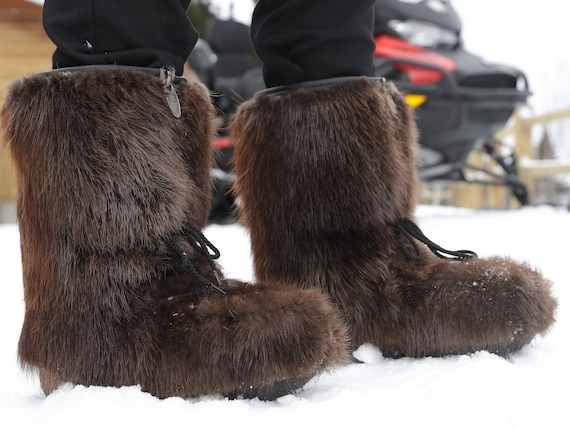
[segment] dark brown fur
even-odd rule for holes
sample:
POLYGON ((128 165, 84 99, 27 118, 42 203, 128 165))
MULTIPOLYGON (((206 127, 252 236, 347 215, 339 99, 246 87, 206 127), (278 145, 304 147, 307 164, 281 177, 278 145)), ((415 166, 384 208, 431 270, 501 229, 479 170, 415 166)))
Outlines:
POLYGON ((550 283, 527 265, 504 258, 481 259, 463 262, 441 260, 424 248, 421 261, 407 260, 391 225, 401 217, 413 219, 416 201, 415 147, 417 138, 413 114, 393 85, 358 79, 326 88, 300 90, 281 96, 259 95, 241 107, 234 119, 232 132, 236 142, 235 163, 241 220, 251 231, 256 277, 260 280, 325 291, 339 307, 348 325, 353 349, 366 341, 377 345, 387 356, 435 356, 485 350, 502 354, 518 349, 540 333, 544 333, 553 322, 556 302, 550 293, 550 283))
POLYGON ((234 395, 254 391, 271 395, 271 386, 282 381, 305 379, 346 359, 345 330, 336 312, 320 292, 228 281, 229 292, 225 296, 205 289, 189 271, 180 272, 163 238, 173 234, 203 276, 215 280, 207 262, 180 237, 184 221, 200 228, 206 224, 210 201, 213 112, 206 89, 202 85, 183 83, 178 89, 183 115, 178 120, 169 112, 161 82, 148 74, 122 70, 35 75, 12 84, 2 115, 5 134, 17 168, 19 188, 18 211, 21 240, 26 311, 19 347, 20 360, 27 368, 38 368, 46 394, 63 382, 90 385, 141 385, 142 389, 160 397, 175 395, 185 397, 216 393, 234 395), (197 291, 196 297, 168 300, 167 296, 197 291))

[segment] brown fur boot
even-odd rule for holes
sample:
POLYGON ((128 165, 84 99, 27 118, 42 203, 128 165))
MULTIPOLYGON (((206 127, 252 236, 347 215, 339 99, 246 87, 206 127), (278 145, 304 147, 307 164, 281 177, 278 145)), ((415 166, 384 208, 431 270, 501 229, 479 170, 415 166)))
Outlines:
POLYGON ((341 311, 348 325, 353 348, 370 341, 388 356, 437 356, 485 350, 501 354, 516 350, 553 324, 556 303, 550 292, 550 283, 528 266, 505 258, 476 259, 467 251, 455 254, 464 261, 443 260, 432 253, 415 236, 430 244, 412 222, 416 201, 416 169, 414 153, 417 137, 412 113, 393 85, 363 78, 345 80, 340 84, 261 94, 241 106, 233 121, 237 177, 236 192, 240 199, 241 220, 250 230, 257 279, 307 289, 318 289, 327 292, 341 311))
POLYGON ((20 361, 28 368, 39 368, 43 388, 47 394, 61 383, 110 386, 135 385, 159 397, 220 394, 270 399, 295 390, 313 375, 347 359, 345 329, 327 298, 320 292, 281 287, 266 282, 255 285, 219 278, 216 251, 198 230, 206 224, 210 205, 213 124, 213 110, 204 86, 181 82, 175 92, 167 72, 160 78, 144 72, 116 68, 41 74, 17 81, 12 86, 2 114, 6 137, 17 168, 19 184, 18 214, 21 239, 26 310, 19 346, 20 361))

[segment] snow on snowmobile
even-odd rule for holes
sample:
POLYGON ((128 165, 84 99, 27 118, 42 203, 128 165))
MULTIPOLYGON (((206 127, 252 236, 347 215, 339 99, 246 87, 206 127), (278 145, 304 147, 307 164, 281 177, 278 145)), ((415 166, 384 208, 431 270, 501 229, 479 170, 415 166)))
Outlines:
MULTIPOLYGON (((492 136, 505 125, 518 105, 525 104, 530 93, 526 77, 523 72, 512 67, 488 62, 464 49, 461 35, 462 23, 449 0, 377 0, 375 7, 375 75, 393 81, 404 94, 409 104, 416 110, 417 122, 420 133, 420 146, 418 156, 418 171, 421 181, 428 182, 438 180, 471 182, 507 186, 522 205, 528 204, 527 189, 518 176, 515 153, 504 154, 495 147, 492 136), (468 164, 468 156, 475 150, 482 151, 494 159, 500 170, 484 168, 468 164)), ((211 221, 221 223, 233 221, 233 199, 229 191, 234 181, 231 169, 233 145, 225 132, 228 118, 241 102, 252 97, 257 91, 265 89, 260 64, 253 51, 249 38, 249 27, 236 21, 215 19, 210 22, 205 39, 200 40, 189 59, 189 65, 204 83, 216 94, 213 98, 214 104, 221 113, 219 127, 220 135, 215 142, 220 154, 213 172, 214 182, 211 221)))

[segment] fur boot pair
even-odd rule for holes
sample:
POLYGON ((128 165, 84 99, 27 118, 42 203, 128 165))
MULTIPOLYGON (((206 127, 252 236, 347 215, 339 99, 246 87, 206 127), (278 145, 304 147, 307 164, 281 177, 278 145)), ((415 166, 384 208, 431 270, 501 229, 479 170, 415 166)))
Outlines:
POLYGON ((480 260, 458 252, 459 261, 442 260, 425 250, 428 242, 412 223, 416 188, 414 153, 416 133, 411 113, 393 86, 369 79, 352 79, 318 88, 303 88, 260 94, 242 105, 233 122, 241 220, 250 228, 257 284, 224 279, 216 262, 217 252, 201 233, 209 211, 212 123, 213 111, 203 86, 181 82, 175 88, 172 77, 116 68, 103 70, 59 71, 24 79, 12 85, 2 116, 6 137, 17 167, 19 186, 18 214, 21 237, 26 313, 19 345, 20 358, 26 367, 38 369, 46 394, 63 382, 88 385, 138 385, 159 397, 216 394, 272 399, 295 390, 315 374, 347 361, 350 350, 368 341, 390 356, 447 355, 484 349, 503 354, 519 348, 552 325, 556 303, 549 292, 549 283, 530 267, 502 258, 480 260))

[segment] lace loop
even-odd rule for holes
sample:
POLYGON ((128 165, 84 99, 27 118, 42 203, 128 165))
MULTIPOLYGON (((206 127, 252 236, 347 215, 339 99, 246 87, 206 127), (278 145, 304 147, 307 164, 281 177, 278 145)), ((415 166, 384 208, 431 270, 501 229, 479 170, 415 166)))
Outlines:
MULTIPOLYGON (((189 270, 204 286, 224 295, 226 294, 225 287, 222 278, 214 261, 220 257, 220 252, 203 234, 200 230, 188 223, 184 223, 181 235, 196 251, 206 259, 214 275, 217 284, 211 281, 198 272, 192 261, 188 255, 174 239, 172 235, 165 237, 164 242, 175 254, 178 264, 179 270, 182 272, 189 270)), ((196 293, 188 293, 175 296, 170 296, 168 300, 189 295, 193 295, 196 293)))
POLYGON ((418 226, 412 220, 405 218, 401 218, 395 222, 394 227, 401 247, 407 257, 412 260, 420 260, 423 256, 421 249, 416 240, 426 245, 431 251, 434 254, 440 258, 461 261, 479 257, 475 252, 468 250, 462 250, 454 251, 445 249, 427 238, 418 226), (409 250, 407 243, 413 247, 413 251, 409 250))

